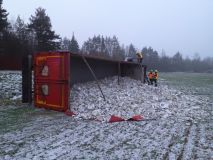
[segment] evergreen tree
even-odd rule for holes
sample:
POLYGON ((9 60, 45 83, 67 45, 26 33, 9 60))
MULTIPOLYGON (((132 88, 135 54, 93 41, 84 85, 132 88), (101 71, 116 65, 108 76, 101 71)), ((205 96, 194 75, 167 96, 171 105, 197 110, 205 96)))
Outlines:
POLYGON ((7 20, 8 13, 7 12, 4 8, 3 10, 2 4, 3 6, 3 0, 0 0, 0 53, 1 55, 6 53, 6 48, 8 39, 10 39, 7 37, 9 37, 6 31, 7 31, 8 26, 9 24, 7 20), (6 37, 7 39, 5 39, 6 37))
POLYGON ((75 38, 74 33, 70 42, 70 44, 68 48, 70 52, 75 53, 79 53, 79 46, 77 40, 75 38))
POLYGON ((92 37, 94 38, 90 38, 85 42, 84 43, 82 47, 82 51, 85 53, 95 56, 102 56, 105 54, 101 52, 103 51, 101 50, 105 50, 104 48, 106 48, 103 46, 106 45, 102 43, 104 43, 104 41, 101 37, 100 35, 96 36, 92 37), (103 47, 104 47, 103 49, 102 47, 103 47))
POLYGON ((18 16, 16 22, 14 26, 14 29, 15 33, 20 40, 24 42, 27 40, 29 35, 28 36, 27 26, 24 22, 20 17, 21 16, 18 16))
POLYGON ((105 41, 105 45, 109 56, 112 57, 113 55, 113 46, 112 39, 110 37, 106 37, 105 41))
POLYGON ((120 45, 117 37, 115 36, 113 36, 113 38, 108 37, 104 38, 103 36, 97 35, 99 36, 95 36, 91 39, 90 37, 86 42, 85 41, 82 47, 82 51, 85 53, 96 56, 105 57, 109 58, 110 57, 114 59, 121 60, 125 59, 124 58, 125 50, 123 45, 123 49, 120 45))
POLYGON ((112 57, 117 60, 123 60, 124 59, 124 55, 121 54, 123 54, 121 49, 120 45, 116 36, 113 36, 112 41, 113 47, 112 45, 113 50, 112 53, 112 57))
POLYGON ((129 49, 128 57, 129 55, 129 57, 133 57, 136 58, 136 49, 133 44, 130 44, 129 49))
POLYGON ((106 47, 105 42, 105 40, 103 36, 101 38, 101 46, 100 44, 101 48, 101 52, 103 55, 103 57, 109 57, 106 47))
POLYGON ((177 71, 175 70, 183 71, 183 67, 184 67, 182 63, 183 63, 183 59, 181 54, 182 53, 178 52, 172 57, 172 62, 174 70, 177 71))
POLYGON ((7 20, 8 13, 7 12, 4 8, 3 10, 2 3, 3 5, 3 0, 0 0, 0 33, 1 33, 5 30, 6 30, 9 24, 7 20))
POLYGON ((19 52, 25 55, 25 54, 29 54, 33 53, 34 50, 33 49, 34 47, 33 46, 34 38, 33 38, 28 30, 27 26, 24 22, 20 17, 21 16, 18 16, 16 22, 15 22, 13 30, 14 30, 14 35, 15 33, 17 40, 18 38, 18 42, 20 46, 20 48, 19 52))
POLYGON ((64 37, 62 41, 61 42, 61 49, 67 51, 69 51, 69 47, 71 42, 70 41, 67 37, 64 37))
POLYGON ((37 10, 36 8, 35 16, 31 16, 30 21, 30 25, 29 23, 28 27, 35 36, 37 41, 36 50, 39 51, 48 51, 55 50, 59 49, 60 45, 60 41, 56 41, 60 39, 59 35, 56 35, 54 31, 52 31, 52 27, 50 19, 48 15, 46 14, 45 9, 39 8, 37 10))

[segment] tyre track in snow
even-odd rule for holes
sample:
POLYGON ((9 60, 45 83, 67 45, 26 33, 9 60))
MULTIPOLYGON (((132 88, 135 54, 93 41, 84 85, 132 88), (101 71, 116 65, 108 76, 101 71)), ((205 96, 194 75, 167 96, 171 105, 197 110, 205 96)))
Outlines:
POLYGON ((209 159, 213 159, 213 124, 212 126, 213 121, 211 121, 207 123, 202 123, 197 125, 196 132, 196 138, 194 147, 193 158, 196 159, 205 159, 205 157, 212 157, 209 159))

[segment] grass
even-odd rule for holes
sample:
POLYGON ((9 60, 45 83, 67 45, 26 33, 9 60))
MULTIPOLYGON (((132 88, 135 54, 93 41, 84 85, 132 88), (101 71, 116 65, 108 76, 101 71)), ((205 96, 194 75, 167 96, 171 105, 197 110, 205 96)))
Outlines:
POLYGON ((28 105, 25 105, 20 102, 21 103, 13 104, 12 106, 10 101, 9 105, 0 105, 0 134, 16 130, 19 130, 25 127, 27 123, 33 121, 33 119, 39 116, 44 116, 53 117, 58 114, 60 114, 59 112, 48 110, 40 108, 36 108, 28 105))
POLYGON ((213 95, 213 74, 203 73, 186 73, 178 72, 176 73, 161 73, 159 76, 159 77, 164 79, 171 85, 175 87, 184 91, 188 91, 192 92, 196 95, 204 95, 209 96, 212 98, 211 96, 213 95))
POLYGON ((211 85, 213 85, 213 74, 201 73, 186 73, 179 72, 175 73, 162 73, 161 72, 160 77, 167 80, 168 81, 173 83, 174 84, 184 84, 195 87, 205 87, 211 85))
POLYGON ((12 100, 9 98, 2 98, 4 99, 0 99, 0 106, 4 106, 13 105, 22 105, 22 104, 21 100, 12 100))
POLYGON ((31 120, 32 116, 31 116, 35 111, 35 109, 31 107, 26 106, 18 107, 11 108, 10 106, 0 106, 4 108, 0 113, 0 133, 3 132, 7 132, 11 130, 22 129, 20 128, 24 127, 24 124, 31 120), (5 109, 5 107, 8 107, 8 110, 7 108, 5 109))

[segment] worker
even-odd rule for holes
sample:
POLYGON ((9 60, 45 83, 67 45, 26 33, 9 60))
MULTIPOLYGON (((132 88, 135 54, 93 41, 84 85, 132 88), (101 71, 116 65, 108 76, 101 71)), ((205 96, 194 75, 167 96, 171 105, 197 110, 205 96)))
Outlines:
POLYGON ((136 54, 138 63, 140 63, 141 64, 143 60, 143 56, 142 52, 138 51, 136 54))
POLYGON ((151 85, 149 84, 153 85, 153 71, 151 69, 148 74, 149 83, 147 84, 151 85))
POLYGON ((155 87, 157 87, 158 74, 158 71, 156 69, 155 72, 153 74, 153 82, 155 83, 155 87))
POLYGON ((145 84, 146 82, 149 86, 150 83, 148 75, 146 73, 145 78, 145 84))

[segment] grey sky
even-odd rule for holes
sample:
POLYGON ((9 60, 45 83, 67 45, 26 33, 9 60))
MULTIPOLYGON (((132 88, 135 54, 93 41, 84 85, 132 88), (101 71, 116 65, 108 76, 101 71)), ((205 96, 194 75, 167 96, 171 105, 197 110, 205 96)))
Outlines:
POLYGON ((58 0, 4 0, 3 5, 6 10, 10 13, 9 19, 15 20, 18 14, 26 21, 35 12, 35 8, 41 7, 45 8, 47 13, 50 17, 54 30, 63 37, 66 36, 70 38, 73 31, 80 45, 91 36, 100 34, 106 36, 116 35, 119 39, 120 43, 126 45, 133 43, 137 48, 141 48, 145 46, 151 46, 161 53, 163 48, 168 55, 172 55, 179 51, 185 56, 192 56, 196 53, 199 53, 201 57, 213 56, 213 0, 58 0))

